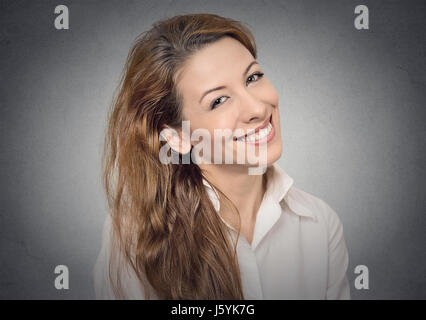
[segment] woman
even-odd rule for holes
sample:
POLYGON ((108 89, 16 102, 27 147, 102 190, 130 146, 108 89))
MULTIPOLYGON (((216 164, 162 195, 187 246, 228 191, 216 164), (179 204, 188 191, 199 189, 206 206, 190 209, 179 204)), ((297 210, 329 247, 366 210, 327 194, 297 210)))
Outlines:
POLYGON ((350 299, 347 276, 348 256, 341 222, 336 214, 324 201, 293 186, 293 179, 276 164, 282 153, 281 132, 277 93, 256 62, 257 55, 255 41, 249 29, 239 22, 211 14, 194 14, 178 16, 158 22, 135 42, 128 56, 119 91, 114 101, 105 142, 104 180, 110 211, 104 223, 103 244, 94 269, 96 298, 109 299, 350 299), (202 130, 213 139, 213 146, 204 148, 199 162, 193 155, 204 139, 192 139, 196 130, 202 130), (179 154, 179 161, 167 162, 162 151, 166 147, 171 150, 165 154, 179 154), (230 149, 232 162, 223 161, 230 149), (256 166, 265 169, 258 173, 250 173, 256 166), (250 152, 258 161, 252 162, 247 159, 250 152), (189 124, 189 133, 182 129, 185 121, 189 124), (215 131, 224 133, 219 140, 215 131))

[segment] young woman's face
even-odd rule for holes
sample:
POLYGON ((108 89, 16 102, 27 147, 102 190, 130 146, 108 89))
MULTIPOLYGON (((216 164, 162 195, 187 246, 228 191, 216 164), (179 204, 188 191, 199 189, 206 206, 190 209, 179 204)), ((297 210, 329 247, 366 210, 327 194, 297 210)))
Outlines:
MULTIPOLYGON (((278 106, 278 94, 266 76, 262 76, 262 70, 248 50, 238 41, 230 37, 225 37, 196 52, 185 64, 179 73, 177 87, 183 99, 183 120, 189 120, 191 136, 196 129, 208 130, 212 139, 211 163, 216 163, 212 155, 218 150, 213 147, 219 142, 214 140, 216 130, 228 129, 223 132, 221 153, 222 161, 225 161, 225 152, 232 151, 235 165, 237 161, 237 152, 241 152, 241 144, 245 144, 244 149, 248 151, 247 143, 258 152, 262 148, 266 149, 268 167, 281 156, 282 148, 280 121, 278 106), (248 133, 252 133, 258 127, 264 128, 259 135, 247 136, 245 140, 235 139, 248 133)), ((246 156, 244 165, 250 166, 246 156)), ((191 145, 197 145, 197 141, 191 141, 191 145)))

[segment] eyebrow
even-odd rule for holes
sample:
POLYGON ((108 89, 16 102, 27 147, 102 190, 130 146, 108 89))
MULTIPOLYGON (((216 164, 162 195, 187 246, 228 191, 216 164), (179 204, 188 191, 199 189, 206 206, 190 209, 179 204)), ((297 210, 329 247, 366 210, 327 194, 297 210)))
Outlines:
MULTIPOLYGON (((200 104, 202 100, 207 94, 208 94, 214 91, 220 90, 226 88, 226 86, 220 86, 218 87, 217 87, 210 89, 205 92, 204 93, 201 97, 199 101, 200 104)), ((243 74, 243 76, 245 76, 253 65, 256 64, 258 64, 258 62, 254 60, 254 61, 251 62, 245 70, 243 74)))

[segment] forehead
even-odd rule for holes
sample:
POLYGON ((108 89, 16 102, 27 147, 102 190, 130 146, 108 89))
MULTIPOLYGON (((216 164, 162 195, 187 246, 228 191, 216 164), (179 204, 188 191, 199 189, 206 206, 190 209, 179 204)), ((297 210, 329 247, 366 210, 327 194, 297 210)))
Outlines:
POLYGON ((243 72, 249 63, 255 59, 253 57, 248 49, 238 41, 230 37, 225 37, 215 42, 207 45, 192 55, 184 65, 181 70, 178 80, 178 89, 186 96, 197 98, 203 92, 215 86, 225 85, 228 80, 236 77, 241 78, 243 72))

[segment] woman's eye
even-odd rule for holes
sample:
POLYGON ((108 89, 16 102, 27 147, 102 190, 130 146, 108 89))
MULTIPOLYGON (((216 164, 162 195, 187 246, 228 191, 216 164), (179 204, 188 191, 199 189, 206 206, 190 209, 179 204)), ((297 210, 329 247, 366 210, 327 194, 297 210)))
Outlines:
POLYGON ((258 72, 257 72, 253 74, 248 77, 247 82, 247 83, 255 81, 258 81, 262 76, 263 78, 264 73, 258 72), (249 79, 252 79, 255 78, 255 80, 249 81, 249 79))
MULTIPOLYGON (((249 82, 254 82, 258 81, 262 76, 263 78, 264 73, 259 72, 255 72, 257 73, 254 73, 247 78, 246 84, 251 83, 249 82), (251 79, 253 80, 248 80, 251 79)), ((213 101, 211 104, 211 109, 213 109, 217 106, 224 102, 225 101, 221 99, 224 98, 230 98, 227 96, 221 96, 213 101)))
POLYGON ((211 109, 214 109, 215 107, 223 102, 222 98, 229 98, 226 96, 222 96, 218 98, 213 101, 211 105, 211 109))

